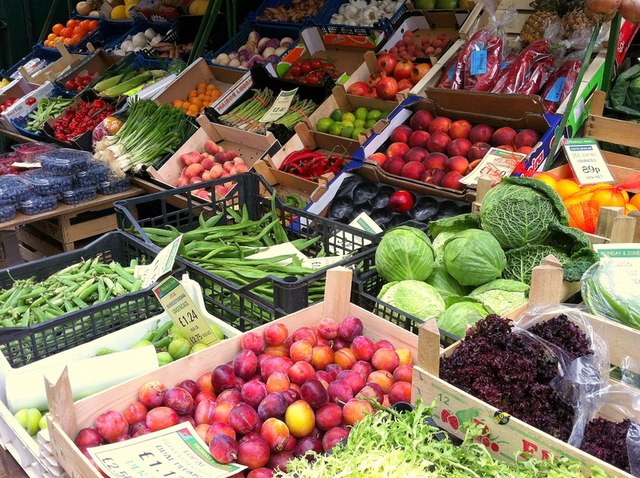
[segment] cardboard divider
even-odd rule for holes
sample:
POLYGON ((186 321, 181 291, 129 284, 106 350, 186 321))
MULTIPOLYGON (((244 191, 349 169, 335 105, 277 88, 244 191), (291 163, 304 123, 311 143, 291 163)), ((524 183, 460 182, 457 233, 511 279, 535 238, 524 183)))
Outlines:
MULTIPOLYGON (((419 348, 418 363, 414 368, 412 390, 413 399, 421 398, 428 402, 437 398, 438 403, 434 415, 435 423, 456 437, 463 438, 464 434, 460 426, 452 427, 450 422, 442 419, 444 409, 453 416, 464 412, 465 418, 485 427, 483 436, 488 438, 487 450, 499 459, 514 460, 517 452, 528 452, 533 458, 548 459, 553 455, 565 456, 583 463, 584 476, 593 476, 587 468, 591 464, 600 467, 610 476, 631 478, 631 475, 519 420, 439 378, 439 364, 443 357, 449 356, 458 348, 460 341, 442 351, 432 348, 439 340, 439 332, 433 318, 420 327, 419 334, 419 348)), ((637 343, 640 338, 640 332, 612 321, 601 319, 589 314, 582 314, 591 327, 607 343, 610 363, 619 366, 625 358, 638 356, 637 343)), ((533 269, 529 306, 558 304, 562 299, 559 292, 562 288, 562 266, 552 255, 543 260, 541 265, 533 269)), ((599 416, 616 421, 626 418, 638 420, 640 416, 622 417, 606 407, 600 410, 599 416)), ((507 317, 515 321, 525 309, 507 317)), ((459 425, 465 420, 459 419, 459 425)))
POLYGON ((184 166, 179 159, 182 155, 192 151, 204 152, 204 144, 208 139, 224 147, 225 151, 235 150, 250 168, 272 147, 280 148, 279 144, 273 135, 269 132, 265 135, 247 132, 226 126, 212 123, 203 115, 197 119, 201 127, 158 169, 150 166, 147 171, 151 177, 164 185, 171 187, 176 187, 179 177, 184 166))
POLYGON ((82 61, 85 57, 84 55, 76 54, 71 54, 63 45, 59 40, 56 45, 56 49, 60 52, 61 58, 49 64, 44 68, 39 70, 32 75, 21 65, 18 69, 21 74, 30 84, 41 85, 48 81, 54 81, 68 68, 73 67, 82 61))
MULTIPOLYGON (((92 425, 98 414, 109 409, 122 410, 137 397, 139 387, 151 380, 158 380, 170 386, 186 378, 195 378, 205 372, 210 372, 215 366, 232 360, 240 349, 242 336, 237 336, 214 345, 202 351, 171 363, 151 373, 135 378, 79 401, 73 402, 67 372, 63 372, 55 384, 48 381, 47 388, 50 410, 47 416, 54 453, 72 478, 99 478, 100 474, 74 444, 73 440, 80 429, 92 425)), ((390 340, 397 348, 407 348, 415 358, 418 353, 417 336, 351 303, 351 270, 340 267, 327 271, 327 283, 324 301, 295 313, 276 320, 271 323, 283 323, 292 332, 300 327, 314 327, 323 317, 334 317, 338 322, 350 314, 362 319, 365 335, 376 341, 382 339, 390 340)), ((256 328, 253 332, 262 334, 268 325, 256 328)))
MULTIPOLYGON (((18 103, 24 96, 34 91, 35 86, 29 83, 23 78, 21 78, 14 80, 1 91, 0 98, 0 104, 11 98, 17 98, 16 102, 14 104, 18 103)), ((5 129, 9 131, 16 131, 14 126, 12 125, 8 115, 4 114, 9 111, 9 109, 4 112, 0 112, 0 125, 5 129)))

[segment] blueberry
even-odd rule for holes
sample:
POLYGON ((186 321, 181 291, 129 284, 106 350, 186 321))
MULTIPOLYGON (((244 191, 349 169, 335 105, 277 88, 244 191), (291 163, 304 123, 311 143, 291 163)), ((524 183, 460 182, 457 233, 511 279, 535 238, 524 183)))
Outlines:
POLYGON ((28 215, 34 215, 53 210, 57 207, 57 198, 54 194, 50 196, 35 196, 21 203, 21 208, 24 213, 28 215))

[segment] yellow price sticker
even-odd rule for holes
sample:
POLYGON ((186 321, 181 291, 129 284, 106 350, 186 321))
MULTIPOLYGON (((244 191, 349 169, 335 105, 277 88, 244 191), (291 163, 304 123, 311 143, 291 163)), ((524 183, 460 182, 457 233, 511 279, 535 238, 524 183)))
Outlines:
POLYGON ((188 294, 180 282, 174 277, 170 276, 153 289, 153 290, 161 305, 169 315, 174 323, 180 330, 182 335, 188 339, 192 344, 199 343, 203 343, 208 346, 220 341, 218 337, 213 331, 197 306, 188 294))

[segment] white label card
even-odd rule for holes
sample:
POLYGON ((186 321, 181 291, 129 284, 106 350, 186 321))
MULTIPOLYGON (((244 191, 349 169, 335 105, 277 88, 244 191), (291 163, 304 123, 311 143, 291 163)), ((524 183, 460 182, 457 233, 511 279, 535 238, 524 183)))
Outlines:
POLYGON ((148 265, 139 265, 135 267, 134 276, 138 278, 142 281, 142 287, 144 288, 148 287, 166 273, 171 271, 179 248, 182 237, 181 235, 160 251, 152 263, 148 265))
POLYGON ((575 177, 580 185, 587 185, 601 183, 610 183, 615 181, 610 171, 596 140, 592 138, 576 138, 566 139, 566 138, 561 141, 565 154, 575 177))
POLYGON ((222 478, 234 475, 247 467, 237 464, 221 464, 215 461, 208 451, 208 447, 195 431, 191 423, 185 422, 169 428, 120 442, 89 448, 88 452, 101 471, 110 478, 132 478, 155 477, 190 478, 222 478))
MULTIPOLYGON (((365 239, 360 239, 356 241, 354 237, 350 234, 344 232, 339 235, 334 235, 329 242, 328 252, 332 254, 343 253, 347 253, 367 245, 371 242, 365 239), (345 243, 347 240, 351 242, 349 245, 345 243)), ((374 220, 369 217, 364 211, 354 219, 349 225, 350 226, 368 233, 376 235, 382 233, 383 231, 374 220)))
POLYGON ((486 176, 492 178, 492 184, 496 185, 505 177, 510 176, 515 169, 518 163, 522 161, 526 158, 526 154, 508 151, 495 148, 491 148, 477 166, 467 175, 460 180, 461 183, 467 185, 477 185, 478 181, 481 176, 486 176))
POLYGON ((283 90, 281 91, 271 107, 258 122, 265 123, 272 122, 277 120, 286 114, 290 106, 294 99, 298 89, 297 88, 287 91, 283 90))

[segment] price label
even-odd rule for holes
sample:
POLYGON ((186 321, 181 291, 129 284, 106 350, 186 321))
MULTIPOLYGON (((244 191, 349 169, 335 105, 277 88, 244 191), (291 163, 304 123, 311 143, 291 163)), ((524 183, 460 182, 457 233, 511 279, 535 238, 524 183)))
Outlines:
POLYGON ((181 478, 223 478, 231 476, 245 469, 245 466, 233 463, 229 464, 221 464, 215 461, 208 451, 208 447, 195 431, 191 423, 185 422, 168 428, 121 442, 87 449, 92 459, 105 476, 112 478, 170 477, 181 478))
MULTIPOLYGON (((339 235, 334 235, 330 240, 327 250, 332 254, 341 253, 346 253, 370 244, 370 241, 361 238, 357 239, 352 235, 346 232, 339 235)), ((370 218, 367 214, 363 212, 354 219, 349 225, 350 226, 368 233, 376 235, 382 233, 382 230, 374 220, 370 218)))
POLYGON ((556 80, 552 87, 546 95, 545 100, 552 102, 559 102, 561 99, 563 90, 567 80, 567 77, 561 77, 556 80))
POLYGON ((323 269, 337 263, 342 260, 346 258, 346 256, 326 256, 328 257, 309 258, 303 261, 302 262, 302 267, 308 268, 316 270, 323 269))
POLYGON ((615 181, 610 171, 599 147, 595 139, 589 138, 576 138, 568 139, 564 138, 562 143, 567 159, 575 177, 578 181, 580 185, 587 185, 601 183, 609 183, 615 181))
POLYGON ((476 75, 485 74, 487 70, 487 50, 481 50, 472 52, 470 62, 471 60, 471 64, 470 71, 471 75, 476 75))
MULTIPOLYGON (((308 258, 301 252, 290 242, 289 242, 268 247, 255 254, 246 257, 247 260, 267 259, 275 257, 289 255, 298 257, 302 262, 308 258)), ((292 263, 292 258, 288 259, 284 259, 278 262, 279 265, 288 265, 292 263)))
POLYGON ((295 89, 287 91, 282 90, 269 110, 260 118, 259 122, 266 123, 275 121, 283 116, 288 110, 298 90, 296 87, 295 89))
POLYGON ((140 265, 135 267, 134 272, 134 276, 141 280, 143 289, 149 286, 165 274, 172 270, 182 237, 181 235, 160 251, 152 263, 148 265, 140 265))
POLYGON ((218 337, 213 331, 207 322, 202 313, 179 281, 175 277, 170 276, 153 289, 155 294, 162 306, 169 315, 174 323, 180 330, 182 334, 193 344, 200 342, 206 345, 210 345, 219 341, 218 337))
POLYGON ((525 154, 508 151, 495 148, 491 148, 477 166, 466 176, 459 180, 461 183, 467 185, 477 185, 478 181, 481 176, 486 176, 491 178, 494 185, 498 183, 505 177, 510 176, 515 169, 518 163, 522 161, 526 158, 525 154))

